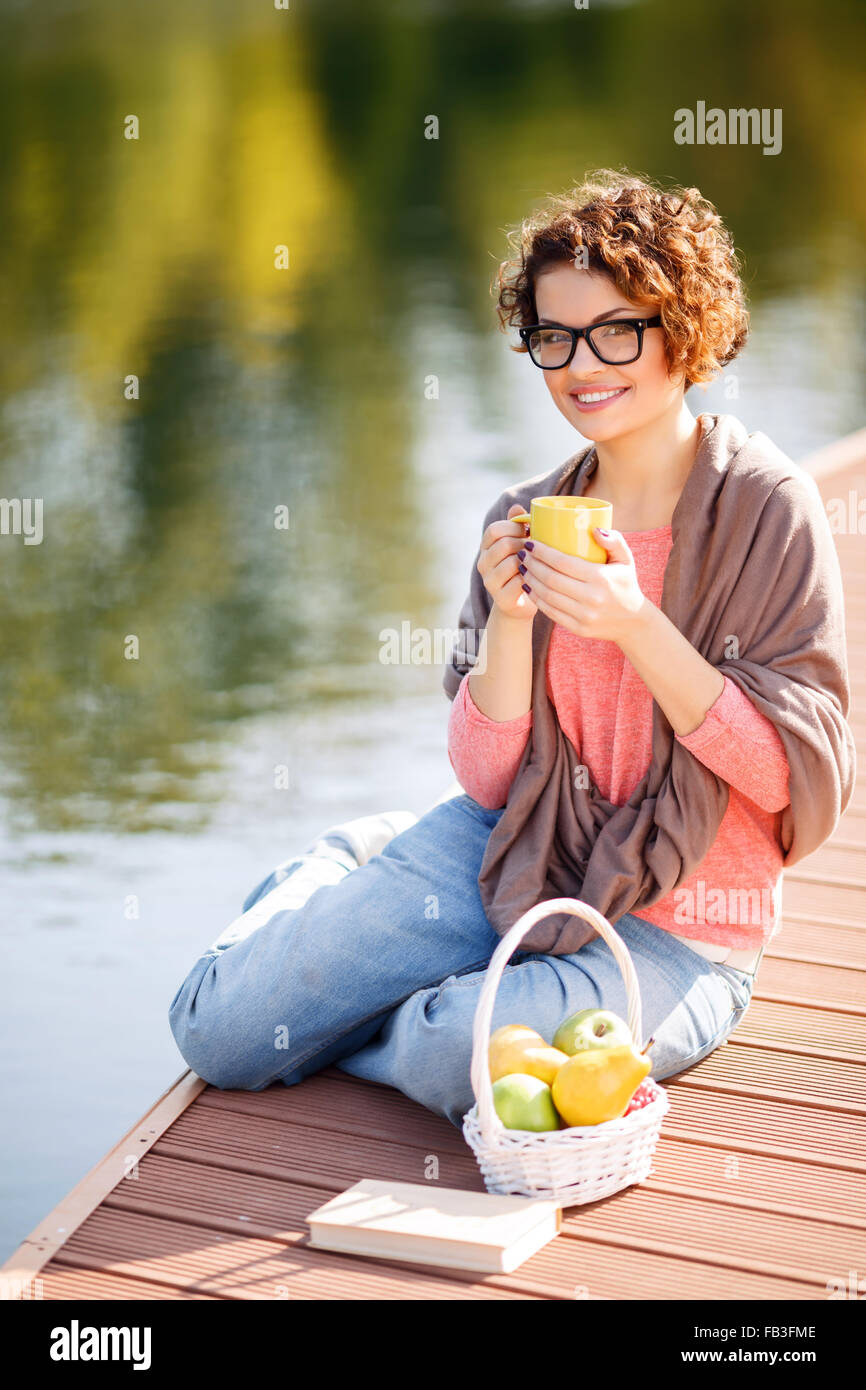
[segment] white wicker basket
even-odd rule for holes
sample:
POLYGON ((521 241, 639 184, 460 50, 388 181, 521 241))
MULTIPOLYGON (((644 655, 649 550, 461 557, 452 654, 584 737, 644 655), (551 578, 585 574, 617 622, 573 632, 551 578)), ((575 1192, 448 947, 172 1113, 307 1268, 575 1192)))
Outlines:
POLYGON ((636 972, 625 943, 603 915, 589 905, 573 898, 555 898, 539 904, 525 912, 499 943, 490 961, 474 1018, 471 1080, 477 1103, 464 1116, 463 1133, 477 1160, 489 1192, 555 1199, 565 1206, 592 1202, 645 1179, 651 1171, 652 1157, 669 1103, 666 1091, 647 1076, 645 1083, 657 1094, 652 1102, 622 1118, 595 1125, 540 1132, 505 1129, 494 1108, 488 1061, 491 1022, 495 997, 505 965, 531 927, 545 915, 564 911, 585 918, 607 942, 624 977, 628 1000, 628 1024, 637 1047, 642 1045, 641 1000, 636 972))

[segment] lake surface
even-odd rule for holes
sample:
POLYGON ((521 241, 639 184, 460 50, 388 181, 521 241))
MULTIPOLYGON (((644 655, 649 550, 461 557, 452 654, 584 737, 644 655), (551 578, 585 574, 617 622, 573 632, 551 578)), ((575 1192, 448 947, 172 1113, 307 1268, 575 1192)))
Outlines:
POLYGON ((719 207, 743 256, 753 318, 751 342, 720 383, 690 395, 693 410, 731 411, 797 459, 862 425, 864 164, 861 11, 849 3, 700 6, 594 3, 583 13, 563 3, 293 3, 286 12, 255 3, 106 3, 8 6, 0 23, 0 175, 5 353, 0 364, 0 497, 44 499, 43 543, 0 535, 3 658, 0 668, 0 872, 2 876, 4 1113, 0 1253, 2 1259, 184 1068, 167 1025, 167 1005, 193 961, 237 913, 250 887, 329 823, 383 809, 426 810, 451 780, 441 666, 381 663, 383 629, 454 627, 471 575, 484 512, 505 485, 551 469, 584 443, 551 406, 541 377, 497 329, 489 285, 510 228, 542 198, 604 164, 697 184, 719 207), (783 148, 676 145, 673 112, 697 104, 783 110, 783 148), (275 269, 274 246, 288 247, 288 269, 275 269), (430 114, 439 116, 439 140, 423 135, 430 114), (134 115, 140 138, 123 138, 134 115))

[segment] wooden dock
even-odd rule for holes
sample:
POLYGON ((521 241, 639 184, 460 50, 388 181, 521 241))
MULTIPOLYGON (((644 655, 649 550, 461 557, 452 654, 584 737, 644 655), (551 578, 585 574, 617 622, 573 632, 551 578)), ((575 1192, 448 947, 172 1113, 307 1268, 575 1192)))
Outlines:
MULTIPOLYGON (((277 1084, 261 1092, 219 1091, 187 1072, 21 1245, 3 1269, 5 1296, 59 1300, 510 1299, 824 1300, 858 1279, 861 1298, 866 1288, 866 775, 860 772, 854 797, 830 842, 784 875, 783 928, 764 955, 751 1007, 728 1043, 665 1085, 672 1100, 649 1180, 592 1205, 565 1209, 561 1235, 511 1275, 493 1276, 333 1254, 309 1248, 306 1214, 362 1177, 423 1181, 433 1156, 441 1185, 484 1191, 474 1157, 456 1129, 397 1092, 328 1068, 292 1088, 277 1084)), ((850 718, 861 760, 866 749, 866 538, 854 532, 835 536, 845 582, 852 703, 850 718)), ((823 498, 866 497, 866 445, 823 458, 815 474, 823 498)))

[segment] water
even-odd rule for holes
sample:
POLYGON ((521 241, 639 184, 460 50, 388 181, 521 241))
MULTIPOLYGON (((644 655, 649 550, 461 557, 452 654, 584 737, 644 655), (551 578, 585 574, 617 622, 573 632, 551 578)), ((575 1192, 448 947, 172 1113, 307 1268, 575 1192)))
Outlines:
POLYGON ((440 667, 382 665, 379 634, 386 628, 454 627, 468 584, 484 512, 504 485, 549 470, 583 443, 550 404, 542 379, 496 330, 489 286, 505 233, 542 196, 604 163, 696 183, 719 205, 745 258, 754 336, 722 383, 692 395, 693 409, 730 410, 796 458, 858 427, 863 358, 862 89, 856 67, 858 11, 846 3, 772 5, 594 4, 584 13, 556 3, 293 4, 287 13, 250 3, 9 5, 0 24, 0 188, 4 213, 2 275, 6 352, 0 365, 0 496, 44 498, 44 543, 1 536, 0 825, 4 951, 4 1137, 0 1253, 3 1258, 183 1069, 165 1020, 168 1003, 194 958, 229 923, 254 882, 328 823, 382 809, 425 810, 451 780, 440 667), (697 102, 784 108, 784 152, 673 144, 673 109, 697 102), (424 140, 425 117, 439 115, 440 139, 424 140), (128 115, 139 117, 140 139, 122 138, 128 115), (274 269, 276 245, 288 246, 289 269, 274 269))

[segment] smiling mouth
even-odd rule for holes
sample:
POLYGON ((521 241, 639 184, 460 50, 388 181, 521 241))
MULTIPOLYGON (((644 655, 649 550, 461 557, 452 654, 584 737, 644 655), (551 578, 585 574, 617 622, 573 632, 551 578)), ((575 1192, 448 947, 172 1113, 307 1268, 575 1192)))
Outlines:
POLYGON ((570 393, 572 398, 578 406, 583 407, 602 404, 621 397, 630 388, 623 387, 590 391, 575 391, 570 393))

